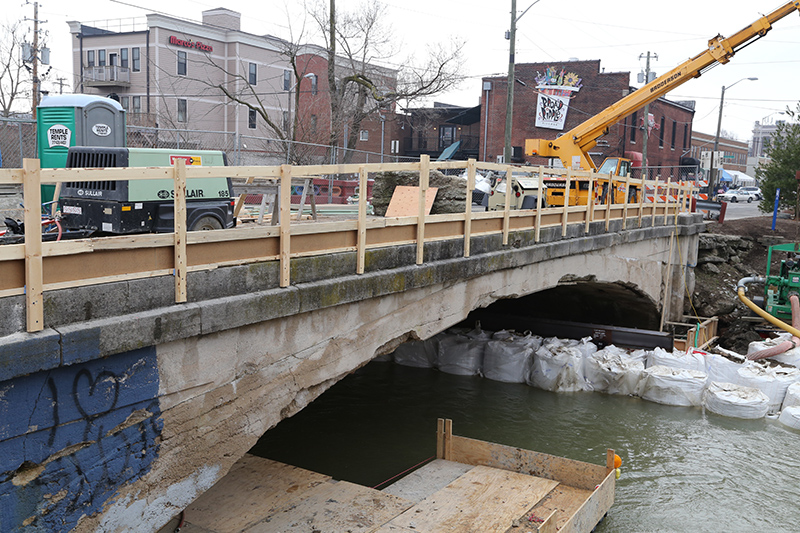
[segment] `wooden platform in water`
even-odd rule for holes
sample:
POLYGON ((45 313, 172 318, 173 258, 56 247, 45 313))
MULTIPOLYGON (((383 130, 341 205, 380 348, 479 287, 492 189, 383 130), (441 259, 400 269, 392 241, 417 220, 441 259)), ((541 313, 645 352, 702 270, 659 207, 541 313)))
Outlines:
POLYGON ((274 461, 249 455, 238 461, 227 475, 185 510, 185 523, 180 531, 191 533, 264 533, 268 532, 337 533, 360 533, 521 532, 528 531, 589 533, 614 503, 613 451, 609 456, 612 462, 605 467, 452 435, 451 425, 440 420, 438 458, 382 491, 375 490, 274 461))

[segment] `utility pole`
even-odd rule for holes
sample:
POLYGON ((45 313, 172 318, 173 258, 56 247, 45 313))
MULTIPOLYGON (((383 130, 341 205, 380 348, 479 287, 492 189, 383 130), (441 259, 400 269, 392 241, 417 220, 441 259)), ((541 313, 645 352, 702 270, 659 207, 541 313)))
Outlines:
MULTIPOLYGON (((649 124, 649 101, 645 106, 643 111, 644 115, 643 146, 643 162, 642 160, 643 169, 647 173, 641 177, 644 179, 649 179, 648 160, 649 124)), ((650 67, 651 53, 649 50, 646 55, 646 64, 644 84, 646 85, 651 81, 650 76, 650 67)), ((640 54, 639 58, 640 60, 646 54, 640 54)), ((658 59, 657 54, 653 54, 654 59, 658 59)))
POLYGON ((509 49, 509 66, 508 71, 507 94, 506 116, 504 146, 504 163, 508 165, 511 161, 511 137, 512 127, 515 74, 515 49, 516 23, 537 3, 542 0, 535 0, 518 18, 516 15, 516 0, 511 0, 511 23, 510 30, 507 35, 510 42, 509 49))
POLYGON ((59 94, 63 94, 63 87, 65 83, 66 79, 67 78, 62 77, 58 77, 57 80, 59 87, 59 94))
MULTIPOLYGON (((31 72, 32 74, 32 118, 36 120, 36 112, 39 101, 40 90, 39 67, 39 55, 40 51, 39 42, 39 22, 45 22, 38 19, 38 2, 33 2, 34 10, 34 15, 32 21, 34 25, 33 32, 33 39, 30 60, 32 64, 31 72)), ((45 65, 49 63, 49 57, 44 60, 45 65)), ((24 20, 32 20, 27 18, 24 20)), ((30 5, 30 2, 25 3, 30 5)))

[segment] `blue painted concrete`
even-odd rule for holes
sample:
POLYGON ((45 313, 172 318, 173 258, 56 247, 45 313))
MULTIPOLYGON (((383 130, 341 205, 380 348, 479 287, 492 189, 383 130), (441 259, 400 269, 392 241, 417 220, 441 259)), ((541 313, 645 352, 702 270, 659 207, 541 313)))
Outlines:
POLYGON ((73 529, 81 516, 96 513, 118 489, 147 473, 157 456, 162 425, 158 396, 159 381, 155 346, 78 364, 36 373, 0 383, 0 500, 0 531, 63 531, 73 529))

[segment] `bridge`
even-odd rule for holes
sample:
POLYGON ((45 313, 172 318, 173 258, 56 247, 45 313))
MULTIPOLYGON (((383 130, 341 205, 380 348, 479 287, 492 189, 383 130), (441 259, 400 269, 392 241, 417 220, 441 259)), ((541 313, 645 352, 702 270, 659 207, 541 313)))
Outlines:
MULTIPOLYGON (((650 187, 655 201, 632 203, 526 209, 473 212, 471 198, 477 170, 492 170, 511 178, 513 167, 471 161, 435 163, 423 157, 420 163, 300 167, 186 167, 180 160, 175 167, 139 169, 40 169, 36 160, 26 160, 22 169, 0 171, 0 183, 21 184, 25 193, 26 242, 0 247, 0 462, 0 530, 156 531, 225 474, 265 431, 302 409, 344 376, 409 339, 424 339, 464 320, 471 311, 558 287, 584 287, 662 320, 681 316, 687 283, 692 283, 702 217, 687 212, 690 187, 629 179, 624 186, 650 187), (273 183, 280 192, 280 223, 208 232, 186 232, 185 221, 177 215, 174 233, 46 242, 41 235, 39 184, 84 180, 172 178, 175 182, 175 213, 185 213, 185 179, 216 176, 273 183), (367 217, 364 197, 355 217, 301 222, 291 219, 291 177, 357 175, 363 192, 371 174, 391 171, 418 172, 418 211, 410 217, 367 217), (463 212, 431 215, 423 207, 433 168, 466 171, 463 212)), ((567 182, 583 174, 564 169, 567 182)))

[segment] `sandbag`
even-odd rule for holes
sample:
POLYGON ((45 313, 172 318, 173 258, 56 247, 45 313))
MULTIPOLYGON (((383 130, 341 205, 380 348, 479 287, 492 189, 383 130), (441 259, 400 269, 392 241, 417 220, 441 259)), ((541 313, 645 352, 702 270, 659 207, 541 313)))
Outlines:
POLYGON ((483 374, 486 378, 498 381, 512 383, 525 383, 530 372, 534 350, 533 345, 523 338, 511 335, 502 340, 492 340, 487 342, 484 353, 483 364, 483 374))
POLYGON ((738 370, 744 365, 740 362, 735 362, 721 355, 707 352, 704 355, 707 375, 709 382, 715 381, 723 383, 738 383, 738 370))
POLYGON ((706 373, 695 370, 672 368, 661 365, 655 365, 644 370, 639 388, 639 395, 646 400, 668 405, 683 406, 700 406, 702 402, 702 394, 707 377, 706 373))
POLYGON ((541 389, 556 392, 567 392, 582 391, 588 389, 583 372, 583 355, 578 342, 569 340, 565 341, 546 339, 544 344, 535 352, 531 371, 527 379, 527 383, 541 389))
MULTIPOLYGON (((780 332, 776 338, 751 342, 748 347, 747 355, 773 347, 780 343, 791 339, 792 335, 787 332, 780 332)), ((797 367, 800 367, 800 347, 797 347, 780 354, 770 357, 769 360, 797 367)))
POLYGON ((446 335, 439 334, 429 339, 423 341, 419 340, 408 341, 397 347, 393 354, 393 358, 395 363, 405 366, 421 368, 431 368, 435 367, 438 359, 438 350, 439 340, 446 335))
POLYGON ((438 365, 439 370, 446 373, 460 375, 479 375, 481 371, 485 347, 487 343, 487 339, 476 339, 461 335, 449 335, 439 340, 438 365))
POLYGON ((659 366, 665 366, 677 369, 684 369, 705 372, 705 359, 701 352, 692 350, 685 352, 677 350, 673 352, 669 352, 657 346, 653 351, 649 353, 646 367, 659 366))
POLYGON ((787 390, 790 384, 798 380, 800 376, 798 369, 768 368, 751 362, 744 365, 737 371, 738 377, 737 383, 746 386, 757 388, 766 394, 770 399, 769 408, 769 412, 773 413, 779 411, 783 402, 787 390))
POLYGON ((624 350, 611 345, 594 353, 588 357, 584 358, 584 374, 588 390, 612 394, 631 395, 636 394, 638 385, 645 367, 640 357, 632 357, 624 350))
POLYGON ((711 381, 703 393, 703 406, 710 411, 722 416, 746 419, 757 419, 766 416, 769 406, 769 398, 762 392, 755 388, 728 383, 711 381))
POLYGON ((792 406, 787 408, 782 411, 779 417, 779 421, 785 425, 795 429, 800 429, 800 406, 792 406))
POLYGON ((782 409, 785 409, 789 407, 800 406, 800 382, 796 382, 789 385, 786 392, 782 406, 782 409))

